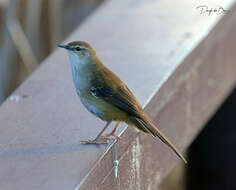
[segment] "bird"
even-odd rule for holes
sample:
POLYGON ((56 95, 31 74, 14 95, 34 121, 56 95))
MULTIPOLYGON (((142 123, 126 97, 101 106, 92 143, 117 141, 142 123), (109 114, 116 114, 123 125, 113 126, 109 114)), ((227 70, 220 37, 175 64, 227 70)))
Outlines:
POLYGON ((104 65, 96 54, 96 52, 89 43, 82 41, 73 41, 66 44, 59 44, 58 47, 66 49, 68 53, 71 65, 72 75, 73 80, 76 91, 82 103, 87 109, 90 112, 102 120, 106 122, 106 124, 102 130, 98 134, 94 140, 80 141, 84 144, 103 144, 105 139, 108 137, 113 137, 118 140, 121 140, 115 133, 120 123, 123 122, 145 133, 147 133, 154 137, 158 137, 161 141, 172 149, 180 159, 187 163, 186 159, 167 137, 153 124, 134 95, 124 82, 114 73, 104 65), (109 135, 102 135, 112 121, 116 121, 116 125, 109 135))

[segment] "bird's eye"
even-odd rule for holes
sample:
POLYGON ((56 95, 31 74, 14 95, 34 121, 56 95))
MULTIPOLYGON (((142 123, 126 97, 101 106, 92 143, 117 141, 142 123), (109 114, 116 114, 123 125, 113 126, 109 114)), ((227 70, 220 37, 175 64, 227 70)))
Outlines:
POLYGON ((80 47, 76 47, 75 49, 76 51, 80 51, 82 49, 80 47))

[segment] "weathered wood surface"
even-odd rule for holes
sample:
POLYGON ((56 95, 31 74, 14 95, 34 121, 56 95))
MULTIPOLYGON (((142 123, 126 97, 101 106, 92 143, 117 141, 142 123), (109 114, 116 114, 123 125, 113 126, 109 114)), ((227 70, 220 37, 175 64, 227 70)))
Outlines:
MULTIPOLYGON (((66 41, 83 40, 91 42, 104 63, 123 79, 136 95, 154 122, 181 150, 185 150, 200 130, 202 126, 228 94, 235 84, 236 78, 235 72, 236 68, 235 60, 236 38, 236 5, 220 21, 221 15, 208 16, 199 14, 195 4, 186 1, 176 4, 171 0, 149 1, 139 1, 129 0, 117 1, 113 0, 103 4, 66 41)), ((67 55, 63 50, 57 50, 30 76, 0 108, 0 169, 0 188, 5 190, 16 189, 81 189, 155 189, 168 172, 179 160, 166 146, 147 135, 138 132, 132 129, 126 129, 122 135, 122 141, 106 146, 86 146, 78 144, 80 140, 95 137, 104 123, 88 113, 79 101, 73 87, 69 62, 67 55), (118 177, 115 179, 114 164, 115 159, 119 160, 119 166, 118 177)), ((220 4, 226 9, 230 8, 233 1, 225 1, 220 4)), ((120 132, 127 127, 123 125, 120 132)), ((209 1, 209 7, 214 3, 209 1)))

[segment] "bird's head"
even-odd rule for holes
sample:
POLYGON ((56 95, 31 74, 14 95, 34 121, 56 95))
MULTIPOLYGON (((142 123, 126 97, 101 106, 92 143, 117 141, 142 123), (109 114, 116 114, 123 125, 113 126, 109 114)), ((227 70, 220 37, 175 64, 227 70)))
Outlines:
POLYGON ((66 45, 63 45, 61 44, 57 46, 63 48, 67 50, 71 60, 72 64, 74 64, 74 62, 79 63, 85 63, 89 61, 94 57, 96 53, 94 49, 86 42, 80 41, 75 41, 71 42, 66 45))

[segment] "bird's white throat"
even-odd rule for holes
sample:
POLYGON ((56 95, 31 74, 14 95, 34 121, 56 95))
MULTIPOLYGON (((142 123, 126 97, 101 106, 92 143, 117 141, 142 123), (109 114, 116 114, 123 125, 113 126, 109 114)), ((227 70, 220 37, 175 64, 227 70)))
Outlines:
POLYGON ((87 79, 86 72, 84 72, 85 65, 89 64, 88 61, 90 60, 82 59, 79 56, 72 52, 68 51, 69 56, 71 64, 72 74, 73 79, 75 87, 77 91, 77 93, 80 93, 81 89, 85 88, 84 87, 84 85, 87 85, 87 79))

